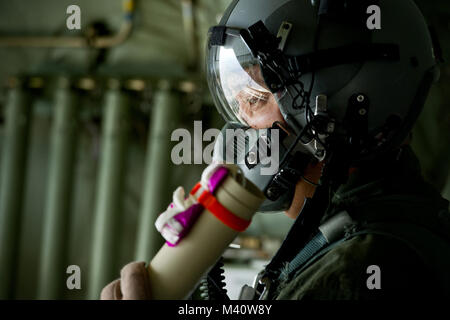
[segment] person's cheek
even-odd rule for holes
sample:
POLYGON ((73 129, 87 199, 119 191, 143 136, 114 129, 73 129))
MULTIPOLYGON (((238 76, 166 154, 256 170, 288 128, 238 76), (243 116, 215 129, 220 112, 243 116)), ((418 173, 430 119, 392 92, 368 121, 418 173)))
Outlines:
POLYGON ((277 121, 285 125, 286 125, 286 122, 282 115, 279 107, 273 95, 272 94, 269 100, 269 103, 271 107, 271 112, 274 116, 274 120, 272 123, 276 121, 277 121))
POLYGON ((266 101, 264 106, 259 109, 261 110, 258 114, 256 123, 255 123, 258 128, 268 128, 272 127, 273 123, 277 122, 277 121, 281 122, 285 122, 282 116, 278 106, 275 101, 273 97, 267 102, 266 101))

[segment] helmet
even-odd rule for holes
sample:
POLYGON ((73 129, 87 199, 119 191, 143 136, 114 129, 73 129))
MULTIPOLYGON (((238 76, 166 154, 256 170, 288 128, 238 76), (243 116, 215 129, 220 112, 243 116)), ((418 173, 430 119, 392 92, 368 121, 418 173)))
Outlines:
POLYGON ((228 8, 219 25, 210 29, 207 50, 207 74, 209 87, 218 110, 230 126, 258 130, 272 129, 281 130, 278 157, 282 159, 278 172, 269 178, 265 178, 246 162, 241 167, 254 183, 261 188, 272 202, 271 209, 284 207, 279 199, 295 186, 307 161, 298 161, 303 158, 346 163, 339 170, 344 170, 358 162, 370 159, 400 146, 410 132, 422 109, 431 85, 438 73, 431 37, 423 16, 412 0, 235 0, 228 8), (379 28, 372 28, 368 22, 375 13, 381 21, 379 28))

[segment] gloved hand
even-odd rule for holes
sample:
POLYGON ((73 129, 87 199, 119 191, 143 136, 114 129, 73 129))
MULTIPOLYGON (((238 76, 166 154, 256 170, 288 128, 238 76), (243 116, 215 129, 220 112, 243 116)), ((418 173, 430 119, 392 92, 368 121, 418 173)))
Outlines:
POLYGON ((132 262, 123 267, 120 274, 121 275, 120 279, 115 280, 104 288, 101 293, 101 300, 147 300, 151 299, 149 276, 144 262, 132 262))

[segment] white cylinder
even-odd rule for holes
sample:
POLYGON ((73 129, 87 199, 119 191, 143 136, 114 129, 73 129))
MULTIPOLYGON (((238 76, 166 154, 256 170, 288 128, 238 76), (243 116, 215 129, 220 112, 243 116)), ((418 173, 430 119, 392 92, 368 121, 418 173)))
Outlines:
MULTIPOLYGON (((150 263, 148 268, 150 280, 152 299, 159 300, 174 300, 187 298, 201 278, 216 262, 239 233, 232 229, 219 220, 206 209, 199 217, 189 234, 175 247, 163 246, 150 263)), ((263 194, 247 180, 245 188, 236 182, 230 175, 217 191, 215 196, 222 205, 239 217, 250 221, 264 199, 263 194)))

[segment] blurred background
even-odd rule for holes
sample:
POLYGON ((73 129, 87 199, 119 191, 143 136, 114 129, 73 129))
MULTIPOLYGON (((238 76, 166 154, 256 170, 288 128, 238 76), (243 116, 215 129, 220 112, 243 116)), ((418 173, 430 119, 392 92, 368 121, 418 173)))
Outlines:
MULTIPOLYGON (((205 164, 174 165, 170 158, 171 150, 178 142, 171 142, 171 133, 178 128, 185 128, 194 134, 194 121, 202 121, 203 132, 210 128, 222 128, 223 122, 214 107, 205 82, 203 61, 207 30, 219 21, 230 0, 77 0, 0 0, 0 299, 97 299, 102 287, 119 276, 120 267, 131 261, 149 261, 163 243, 153 226, 156 217, 169 204, 173 190, 180 185, 188 190, 197 182, 205 164), (67 30, 66 21, 70 15, 65 11, 73 3, 81 8, 81 30, 67 30), (79 266, 81 271, 81 289, 68 290, 66 268, 71 265, 79 266)), ((435 85, 413 134, 413 147, 421 160, 424 177, 450 199, 450 64, 442 63, 440 82, 435 85)), ((251 283, 253 277, 277 249, 292 222, 282 214, 257 215, 249 230, 236 240, 236 248, 229 249, 225 254, 227 283, 231 298, 236 298, 241 285, 251 283)), ((450 58, 450 3, 446 0, 419 0, 418 4, 440 40, 445 62, 450 58)))

